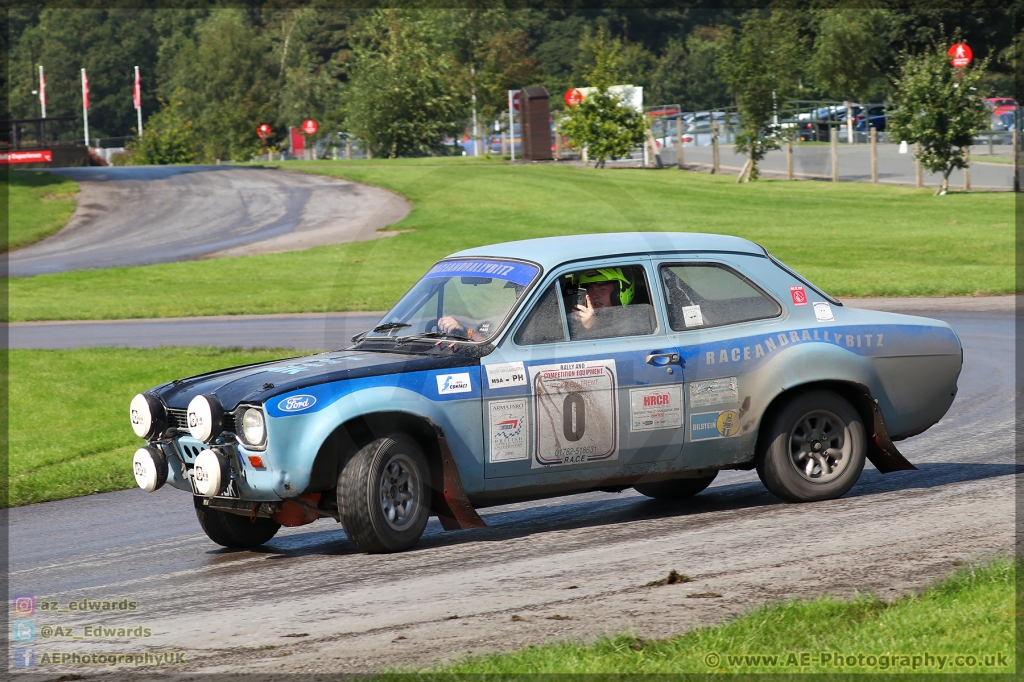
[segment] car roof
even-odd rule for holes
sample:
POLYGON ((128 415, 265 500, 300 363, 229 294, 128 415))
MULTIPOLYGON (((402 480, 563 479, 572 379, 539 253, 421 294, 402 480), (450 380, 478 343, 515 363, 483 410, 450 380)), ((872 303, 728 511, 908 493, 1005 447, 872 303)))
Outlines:
POLYGON ((574 235, 533 239, 502 243, 478 247, 458 252, 449 257, 491 257, 525 259, 538 263, 546 270, 568 261, 624 255, 676 252, 721 252, 742 253, 763 256, 766 250, 751 241, 733 236, 699 233, 661 232, 629 232, 574 235))

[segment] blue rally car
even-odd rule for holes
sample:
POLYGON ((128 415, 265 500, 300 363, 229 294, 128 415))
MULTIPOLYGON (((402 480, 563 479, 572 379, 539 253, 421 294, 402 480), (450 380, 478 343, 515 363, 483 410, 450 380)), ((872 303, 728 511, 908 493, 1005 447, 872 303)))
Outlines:
POLYGON ((946 323, 923 318, 846 308, 748 240, 725 236, 673 233, 627 233, 548 238, 494 245, 459 252, 435 264, 374 328, 356 336, 345 350, 227 369, 161 385, 133 398, 129 414, 134 432, 148 441, 133 457, 136 480, 148 492, 168 483, 191 493, 200 523, 213 542, 232 547, 258 546, 273 537, 281 525, 297 526, 325 516, 340 521, 353 544, 367 552, 390 552, 413 547, 433 513, 447 530, 483 526, 477 507, 596 490, 617 491, 632 487, 649 497, 677 499, 698 494, 724 469, 755 469, 767 489, 784 500, 799 502, 833 499, 851 490, 868 458, 880 472, 914 468, 892 444, 935 425, 953 402, 962 361, 961 342, 946 323))

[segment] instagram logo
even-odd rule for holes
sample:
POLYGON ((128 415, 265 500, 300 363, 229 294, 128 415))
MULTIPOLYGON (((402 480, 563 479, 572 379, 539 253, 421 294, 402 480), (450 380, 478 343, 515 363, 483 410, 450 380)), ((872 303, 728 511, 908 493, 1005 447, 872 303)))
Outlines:
POLYGON ((12 609, 14 617, 30 617, 34 615, 35 609, 35 600, 34 596, 29 595, 13 596, 12 603, 12 609))

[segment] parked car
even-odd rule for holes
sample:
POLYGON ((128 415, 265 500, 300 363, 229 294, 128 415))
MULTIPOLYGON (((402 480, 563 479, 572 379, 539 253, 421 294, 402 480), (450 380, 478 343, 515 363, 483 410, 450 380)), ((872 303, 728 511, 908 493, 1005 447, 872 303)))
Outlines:
POLYGON ((432 513, 446 529, 483 526, 476 508, 594 490, 620 491, 631 487, 655 499, 682 499, 701 493, 723 469, 755 469, 769 491, 789 502, 837 499, 855 486, 867 458, 881 472, 916 468, 893 445, 934 425, 953 403, 962 362, 961 342, 946 322, 845 307, 747 239, 707 234, 630 233, 545 238, 468 249, 437 262, 373 328, 354 337, 347 349, 227 369, 169 382, 132 398, 130 426, 146 443, 133 456, 138 485, 149 492, 167 483, 190 494, 201 526, 214 543, 244 548, 268 542, 282 525, 297 526, 325 517, 339 520, 354 546, 369 552, 400 551, 415 545, 432 513))
POLYGON ((993 116, 998 116, 1015 111, 1017 108, 1017 103, 1013 98, 997 97, 993 97, 985 100, 988 105, 992 110, 993 116))
POLYGON ((879 131, 886 131, 887 117, 886 109, 884 105, 870 105, 857 116, 855 125, 857 132, 867 132, 869 128, 874 128, 879 131))

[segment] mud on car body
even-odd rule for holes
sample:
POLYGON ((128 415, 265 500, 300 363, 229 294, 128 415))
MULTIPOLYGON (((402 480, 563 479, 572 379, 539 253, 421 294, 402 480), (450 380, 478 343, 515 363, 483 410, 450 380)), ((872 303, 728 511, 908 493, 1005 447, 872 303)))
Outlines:
POLYGON ((867 458, 882 472, 914 468, 893 445, 936 424, 952 404, 963 359, 959 340, 946 323, 918 317, 846 308, 746 239, 702 234, 630 233, 549 238, 495 245, 460 252, 435 264, 373 329, 356 336, 345 350, 227 369, 167 383, 134 397, 129 410, 134 431, 148 441, 133 458, 137 482, 149 492, 167 483, 191 493, 201 526, 213 541, 229 547, 266 543, 282 525, 301 525, 325 517, 340 521, 354 545, 372 553, 412 548, 433 513, 446 529, 484 526, 476 507, 595 490, 634 489, 653 498, 682 498, 702 492, 722 469, 755 469, 768 490, 786 501, 805 502, 841 497, 856 483, 867 458))

